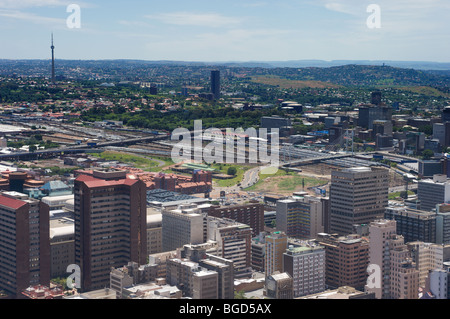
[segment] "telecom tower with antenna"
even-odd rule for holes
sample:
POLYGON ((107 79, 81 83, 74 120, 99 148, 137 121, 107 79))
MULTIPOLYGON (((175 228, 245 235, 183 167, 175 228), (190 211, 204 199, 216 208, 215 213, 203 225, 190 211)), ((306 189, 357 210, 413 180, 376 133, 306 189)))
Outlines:
POLYGON ((51 43, 52 59, 52 69, 51 80, 52 84, 55 84, 55 70, 54 49, 55 48, 53 42, 53 32, 51 35, 51 43))

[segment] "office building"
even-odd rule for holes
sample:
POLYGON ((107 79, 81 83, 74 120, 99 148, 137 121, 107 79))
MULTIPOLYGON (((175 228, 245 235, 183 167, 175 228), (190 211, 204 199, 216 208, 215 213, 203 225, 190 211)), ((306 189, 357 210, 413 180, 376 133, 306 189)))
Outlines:
POLYGON ((379 273, 373 273, 377 276, 374 281, 370 283, 370 287, 366 287, 366 291, 375 293, 376 299, 384 299, 389 297, 390 288, 389 271, 390 267, 389 260, 390 256, 389 247, 389 239, 396 235, 396 224, 395 220, 377 220, 369 224, 369 263, 379 267, 379 273))
POLYGON ((375 293, 376 299, 417 299, 419 286, 419 272, 416 268, 415 264, 412 260, 410 252, 404 242, 404 238, 396 233, 396 220, 390 220, 380 219, 370 223, 369 228, 369 265, 376 267, 373 271, 368 280, 365 291, 375 293))
POLYGON ((299 197, 277 201, 276 212, 276 229, 284 232, 287 236, 302 239, 308 239, 315 238, 316 235, 324 231, 324 219, 326 206, 322 200, 311 196, 305 196, 303 197, 299 197))
POLYGON ((436 243, 445 245, 450 244, 450 204, 440 204, 436 206, 436 243))
POLYGON ((75 248, 74 223, 74 219, 62 216, 60 217, 56 216, 51 216, 50 221, 50 260, 51 278, 66 277, 68 276, 67 267, 70 265, 75 264, 75 253, 74 246, 75 248))
POLYGON ((441 269, 435 268, 437 269, 430 270, 428 274, 426 279, 427 283, 425 290, 426 292, 430 292, 432 296, 430 297, 433 299, 449 299, 449 271, 446 269, 441 269))
POLYGON ((283 255, 284 271, 292 277, 293 281, 294 298, 300 297, 325 291, 325 251, 323 247, 306 241, 304 244, 296 246, 290 244, 289 247, 283 255))
POLYGON ((437 204, 450 203, 450 179, 448 179, 446 175, 437 174, 431 179, 425 179, 419 180, 418 185, 417 195, 420 202, 420 206, 421 210, 429 211, 435 209, 437 204))
POLYGON ((358 108, 358 126, 368 129, 373 129, 373 122, 378 120, 388 121, 388 122, 392 121, 392 108, 387 106, 379 105, 360 105, 358 108))
POLYGON ((266 246, 265 241, 266 232, 262 232, 264 233, 260 233, 257 237, 252 238, 251 251, 251 266, 254 271, 260 272, 264 272, 265 270, 266 249, 265 246, 266 246))
POLYGON ((162 216, 161 212, 152 208, 147 208, 147 252, 149 255, 162 252, 163 251, 162 242, 162 216))
POLYGON ((278 116, 262 116, 260 124, 261 128, 264 128, 268 130, 275 129, 281 129, 285 127, 290 127, 292 126, 292 122, 290 118, 285 118, 278 116))
POLYGON ((276 272, 283 272, 283 255, 288 247, 288 238, 286 234, 280 231, 276 231, 266 236, 265 237, 265 266, 264 268, 266 277, 276 272))
POLYGON ((162 239, 163 251, 170 251, 182 247, 187 244, 200 244, 204 242, 204 216, 196 205, 180 205, 177 209, 169 210, 162 210, 162 239))
POLYGON ((241 205, 221 206, 211 206, 208 211, 208 216, 231 219, 236 221, 250 226, 253 232, 252 236, 256 236, 264 231, 264 205, 260 203, 250 203, 248 204, 241 205))
POLYGON ((442 114, 442 122, 445 123, 450 122, 450 106, 447 106, 443 109, 442 114))
POLYGON ((285 273, 276 272, 271 275, 267 276, 265 285, 265 289, 264 293, 268 298, 277 299, 293 299, 294 294, 293 285, 293 279, 288 273, 284 272, 285 273))
POLYGON ((344 286, 354 287, 358 290, 363 290, 367 280, 367 268, 369 264, 369 244, 368 239, 357 235, 340 236, 323 233, 317 237, 316 242, 325 248, 326 256, 326 266, 325 270, 326 284, 329 288, 338 288, 344 286))
POLYGON ((30 199, 27 195, 13 191, 8 191, 0 193, 0 236, 1 240, 0 245, 0 289, 10 295, 18 297, 26 287, 40 285, 49 286, 50 274, 49 210, 48 206, 40 201, 34 199, 30 199))
POLYGON ((391 239, 389 248, 390 252, 390 274, 389 272, 390 280, 390 299, 418 299, 419 283, 419 270, 417 270, 415 264, 410 256, 410 252, 404 242, 404 237, 397 235, 396 237, 391 239))
POLYGON ((249 226, 229 219, 219 218, 208 216, 207 219, 207 233, 208 239, 217 242, 219 247, 219 251, 218 256, 233 262, 234 268, 234 274, 235 278, 247 278, 251 277, 252 270, 251 267, 251 254, 252 232, 251 228, 249 226))
POLYGON ((103 288, 109 283, 111 267, 119 267, 131 261, 140 264, 146 264, 147 255, 147 235, 146 192, 145 183, 128 175, 126 171, 94 171, 93 176, 81 175, 76 178, 74 184, 75 206, 75 263, 81 267, 81 290, 86 291, 103 288))
POLYGON ((214 98, 215 99, 219 99, 221 95, 220 73, 220 71, 218 70, 214 70, 212 71, 211 72, 211 93, 213 94, 214 98))
POLYGON ((408 249, 412 260, 415 264, 416 268, 419 272, 419 286, 424 289, 426 285, 426 280, 428 275, 431 270, 443 268, 444 258, 444 246, 436 244, 419 241, 405 243, 408 249))
POLYGON ((385 210, 388 205, 389 171, 387 169, 374 167, 356 167, 333 171, 332 172, 330 190, 330 233, 336 233, 340 235, 345 235, 353 233, 353 225, 358 224, 368 224, 372 221, 378 218, 383 218, 385 210))
POLYGON ((178 287, 183 292, 183 296, 195 299, 218 299, 218 273, 199 266, 198 263, 186 259, 174 258, 167 261, 167 269, 166 280, 167 284, 178 287))
POLYGON ((384 216, 385 219, 396 221, 396 233, 403 236, 406 243, 416 241, 420 241, 434 243, 436 239, 436 213, 432 212, 413 209, 405 206, 388 206, 384 216))

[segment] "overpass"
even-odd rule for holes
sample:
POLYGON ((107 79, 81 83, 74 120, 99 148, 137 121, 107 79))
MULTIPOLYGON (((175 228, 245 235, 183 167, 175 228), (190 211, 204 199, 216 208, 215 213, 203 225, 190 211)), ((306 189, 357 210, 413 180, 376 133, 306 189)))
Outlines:
POLYGON ((92 152, 93 150, 109 146, 124 146, 131 145, 144 142, 150 142, 162 140, 169 138, 169 135, 164 134, 160 134, 156 136, 150 136, 134 138, 112 141, 102 142, 89 145, 80 145, 57 148, 55 149, 39 150, 32 152, 17 152, 6 154, 0 154, 0 160, 33 160, 49 158, 66 154, 70 154, 92 152))
POLYGON ((282 167, 286 167, 287 168, 305 165, 314 164, 319 163, 323 161, 337 159, 345 158, 354 156, 354 154, 335 154, 331 155, 327 155, 318 157, 309 158, 306 158, 295 160, 290 161, 283 164, 282 163, 282 167))

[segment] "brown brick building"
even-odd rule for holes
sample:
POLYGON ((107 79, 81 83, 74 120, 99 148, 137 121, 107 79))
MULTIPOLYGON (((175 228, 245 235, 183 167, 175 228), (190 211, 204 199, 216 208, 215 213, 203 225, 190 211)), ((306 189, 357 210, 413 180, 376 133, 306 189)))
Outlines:
POLYGON ((81 267, 81 289, 85 291, 100 289, 108 285, 111 267, 120 267, 131 261, 140 264, 145 264, 147 256, 146 211, 146 190, 145 183, 138 179, 128 178, 125 171, 105 172, 94 171, 92 176, 86 175, 77 176, 74 186, 75 210, 75 263, 81 267))

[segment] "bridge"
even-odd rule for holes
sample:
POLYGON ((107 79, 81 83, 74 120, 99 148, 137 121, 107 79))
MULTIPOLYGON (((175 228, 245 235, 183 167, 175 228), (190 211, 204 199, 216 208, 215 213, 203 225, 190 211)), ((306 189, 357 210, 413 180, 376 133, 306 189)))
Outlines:
POLYGON ((17 152, 6 154, 0 154, 0 160, 33 160, 49 158, 66 154, 70 154, 92 152, 93 150, 109 146, 124 146, 131 145, 144 142, 150 142, 168 139, 171 135, 163 134, 157 135, 142 137, 119 140, 113 141, 109 141, 91 144, 89 146, 85 145, 79 145, 57 148, 55 149, 39 150, 32 152, 17 152))

